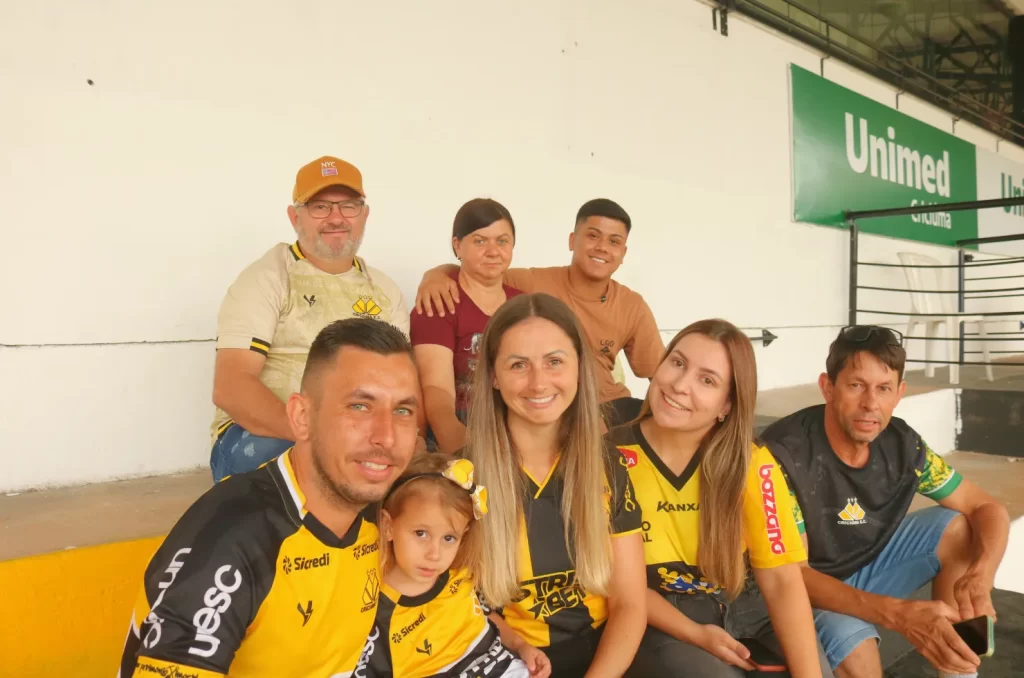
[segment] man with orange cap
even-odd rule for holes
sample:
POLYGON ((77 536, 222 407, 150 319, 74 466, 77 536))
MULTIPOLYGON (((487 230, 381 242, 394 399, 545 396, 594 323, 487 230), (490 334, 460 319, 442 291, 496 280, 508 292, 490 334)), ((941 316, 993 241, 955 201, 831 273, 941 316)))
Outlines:
POLYGON ((284 402, 298 389, 310 346, 320 330, 334 320, 349 317, 368 317, 393 324, 408 336, 410 316, 398 284, 357 256, 369 212, 360 171, 352 164, 332 156, 318 158, 299 169, 287 213, 298 239, 293 243, 279 243, 241 273, 227 291, 219 312, 213 398, 217 410, 212 427, 211 469, 215 480, 254 469, 284 452, 293 445, 284 402))

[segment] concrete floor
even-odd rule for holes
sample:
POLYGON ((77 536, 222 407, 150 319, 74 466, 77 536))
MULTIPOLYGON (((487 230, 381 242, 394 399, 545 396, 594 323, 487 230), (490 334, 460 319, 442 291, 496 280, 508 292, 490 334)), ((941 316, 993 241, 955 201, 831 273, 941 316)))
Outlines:
POLYGON ((4 560, 73 548, 165 534, 189 505, 213 485, 208 468, 189 473, 136 479, 0 496, 0 560, 4 560))

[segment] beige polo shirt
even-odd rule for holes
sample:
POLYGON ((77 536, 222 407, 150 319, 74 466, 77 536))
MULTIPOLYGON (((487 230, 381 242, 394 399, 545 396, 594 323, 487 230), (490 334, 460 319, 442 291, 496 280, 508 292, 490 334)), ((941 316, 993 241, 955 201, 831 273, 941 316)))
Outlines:
MULTIPOLYGON (((358 257, 350 270, 341 274, 325 273, 308 261, 297 244, 279 243, 243 271, 229 288, 221 306, 218 318, 217 349, 228 348, 253 350, 267 357, 260 376, 261 382, 283 402, 298 389, 310 346, 322 328, 335 320, 359 316, 373 318, 393 324, 408 336, 410 317, 402 292, 393 280, 358 257)), ((233 422, 228 414, 217 408, 211 431, 213 442, 233 422)))

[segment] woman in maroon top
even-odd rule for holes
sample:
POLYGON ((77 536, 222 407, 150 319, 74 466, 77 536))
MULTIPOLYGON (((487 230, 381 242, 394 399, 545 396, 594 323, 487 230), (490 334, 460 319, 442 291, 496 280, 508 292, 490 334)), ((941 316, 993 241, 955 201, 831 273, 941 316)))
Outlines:
POLYGON ((428 425, 439 449, 452 454, 466 444, 465 425, 471 379, 476 363, 480 339, 490 316, 509 298, 522 292, 502 283, 503 275, 510 266, 515 238, 515 229, 511 215, 505 207, 492 199, 473 199, 463 205, 455 216, 452 233, 452 246, 461 266, 452 276, 458 284, 461 302, 454 313, 430 317, 418 312, 412 313, 410 331, 423 392, 428 425))

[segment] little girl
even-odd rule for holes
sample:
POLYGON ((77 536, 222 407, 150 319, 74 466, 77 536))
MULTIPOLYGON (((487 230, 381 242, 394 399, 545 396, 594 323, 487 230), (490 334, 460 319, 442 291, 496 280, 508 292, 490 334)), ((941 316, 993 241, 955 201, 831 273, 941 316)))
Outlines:
POLYGON ((490 621, 476 594, 471 575, 481 559, 479 521, 487 512, 485 487, 474 484, 472 462, 439 453, 416 456, 382 501, 380 515, 382 583, 376 619, 354 675, 379 678, 384 676, 454 678, 546 678, 551 672, 546 656, 534 647, 526 649, 521 660, 502 645, 497 627, 490 621))

